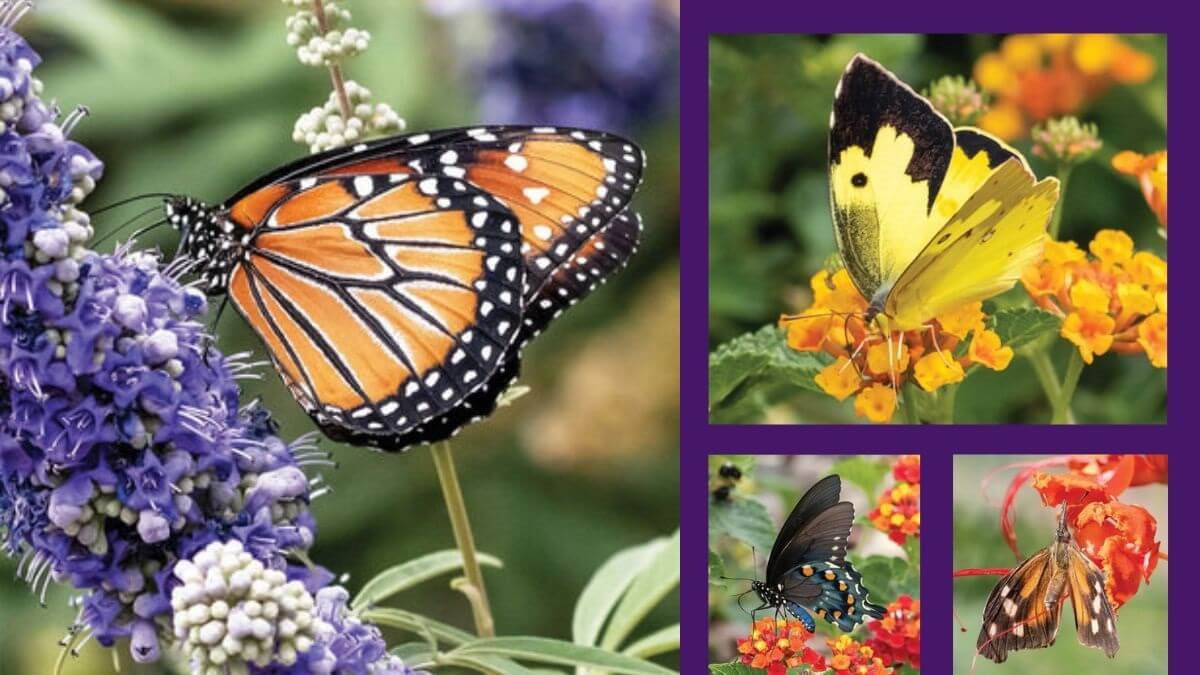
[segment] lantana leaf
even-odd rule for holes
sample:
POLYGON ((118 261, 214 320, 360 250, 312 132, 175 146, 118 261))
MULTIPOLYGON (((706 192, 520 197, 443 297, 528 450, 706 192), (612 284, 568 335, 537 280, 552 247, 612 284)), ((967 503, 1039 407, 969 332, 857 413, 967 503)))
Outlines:
POLYGON ((851 483, 862 489, 870 498, 874 498, 880 483, 890 470, 889 463, 869 460, 862 457, 852 457, 836 462, 829 472, 840 475, 842 479, 851 483))
POLYGON ((742 335, 719 346, 709 357, 709 405, 711 409, 729 405, 743 387, 761 380, 785 383, 816 392, 821 391, 813 378, 827 365, 827 360, 815 354, 798 352, 789 348, 782 330, 772 324, 755 332, 742 335))
POLYGON ((1061 327, 1061 319, 1043 310, 1031 308, 1009 308, 997 311, 991 318, 994 323, 993 330, 1000 336, 1002 344, 1018 351, 1023 351, 1057 335, 1061 327))
POLYGON ((769 552, 774 543, 776 529, 764 505, 753 499, 736 498, 709 506, 709 534, 711 539, 716 535, 724 534, 747 544, 759 551, 769 552))

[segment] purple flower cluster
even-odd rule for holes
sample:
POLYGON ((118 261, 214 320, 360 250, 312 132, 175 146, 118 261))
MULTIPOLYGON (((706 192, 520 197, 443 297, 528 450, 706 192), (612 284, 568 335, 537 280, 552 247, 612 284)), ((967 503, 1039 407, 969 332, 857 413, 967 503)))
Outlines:
POLYGON ((463 33, 460 49, 472 62, 469 67, 482 95, 485 118, 497 122, 557 124, 630 131, 637 126, 669 114, 677 100, 678 45, 679 23, 678 7, 662 0, 448 0, 425 0, 433 12, 457 20, 481 13, 489 17, 494 33, 484 46, 475 35, 463 33))
MULTIPOLYGON (((78 116, 56 124, 57 114, 38 97, 42 87, 32 73, 40 58, 10 27, 21 6, 0 1, 0 238, 5 243, 0 259, 0 547, 21 560, 17 571, 43 597, 51 580, 69 583, 80 591, 76 623, 67 640, 77 648, 92 637, 107 647, 127 637, 135 661, 155 661, 172 638, 171 591, 181 583, 171 574, 176 565, 216 541, 237 542, 256 559, 316 594, 332 580, 328 571, 292 563, 286 554, 311 547, 315 526, 308 504, 314 496, 302 466, 329 462, 307 437, 288 445, 279 438, 269 414, 254 403, 240 407, 237 380, 253 367, 243 355, 225 356, 216 350, 201 321, 208 308, 205 293, 179 281, 187 262, 161 265, 157 255, 125 249, 103 256, 86 247, 93 232, 88 217, 76 207, 93 188, 103 166, 87 149, 67 137, 78 116)), ((363 643, 363 627, 344 624, 346 633, 326 635, 322 649, 312 651, 328 668, 311 672, 365 673, 393 665, 378 639, 368 651, 338 645, 363 643)))

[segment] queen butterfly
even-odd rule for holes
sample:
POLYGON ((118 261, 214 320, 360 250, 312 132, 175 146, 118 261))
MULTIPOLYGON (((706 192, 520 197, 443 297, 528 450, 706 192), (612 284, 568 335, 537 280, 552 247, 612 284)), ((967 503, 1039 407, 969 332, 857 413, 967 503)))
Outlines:
POLYGON ((645 154, 632 142, 608 133, 555 127, 490 126, 401 135, 304 158, 261 177, 216 207, 180 195, 166 199, 167 221, 181 232, 180 254, 193 261, 207 293, 227 296, 260 337, 288 390, 331 438, 392 450, 447 438, 468 423, 492 413, 498 397, 518 375, 521 348, 556 317, 619 269, 636 250, 642 224, 628 205, 642 178, 645 154))

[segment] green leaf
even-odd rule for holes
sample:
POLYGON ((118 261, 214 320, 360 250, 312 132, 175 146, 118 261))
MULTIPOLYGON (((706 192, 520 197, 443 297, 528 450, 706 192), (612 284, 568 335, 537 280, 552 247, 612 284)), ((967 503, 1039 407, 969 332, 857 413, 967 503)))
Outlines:
POLYGON ((726 585, 722 579, 726 574, 726 570, 723 559, 714 551, 710 548, 708 552, 708 574, 709 584, 723 589, 726 585))
POLYGON ((658 655, 680 649, 680 624, 676 624, 661 629, 636 641, 621 651, 627 655, 642 658, 651 658, 658 655))
POLYGON ((650 562, 666 542, 666 538, 660 538, 644 544, 618 552, 606 561, 594 574, 578 598, 573 617, 572 635, 575 643, 589 646, 595 645, 601 629, 613 608, 636 577, 650 562))
POLYGON ((827 363, 815 354, 798 352, 788 347, 783 329, 769 324, 756 332, 742 335, 719 346, 709 357, 709 408, 713 409, 730 404, 732 400, 764 382, 782 382, 817 392, 821 391, 813 379, 827 363))
POLYGON ((856 567, 863 576, 863 584, 872 594, 871 601, 882 604, 893 601, 901 594, 917 595, 919 588, 919 572, 901 557, 871 555, 856 563, 856 567))
POLYGON ((391 649, 388 653, 401 659, 405 664, 410 666, 425 663, 431 660, 432 656, 428 644, 421 642, 410 642, 402 644, 391 649))
POLYGON ((675 672, 648 661, 600 648, 574 644, 569 642, 539 637, 522 636, 479 639, 463 645, 446 654, 448 658, 454 659, 462 657, 497 656, 542 663, 599 668, 607 672, 631 675, 670 675, 675 672))
MULTIPOLYGON (((447 550, 428 554, 392 567, 375 576, 365 584, 351 604, 352 610, 357 612, 363 608, 378 604, 389 597, 430 579, 462 568, 462 558, 459 550, 447 550)), ((502 567, 502 561, 490 555, 482 553, 478 555, 479 564, 495 567, 502 567)))
POLYGON ((455 627, 418 614, 393 608, 378 607, 365 610, 360 615, 366 621, 407 631, 422 636, 427 632, 433 635, 437 640, 454 645, 459 645, 471 641, 476 638, 471 634, 455 627))
POLYGON ((497 673, 504 675, 533 675, 537 672, 509 659, 491 656, 451 655, 443 655, 438 662, 472 669, 490 675, 497 673))
POLYGON ((680 575, 680 534, 677 529, 667 542, 655 552, 653 558, 632 582, 613 613, 600 644, 606 649, 617 649, 632 632, 641 620, 669 593, 679 585, 680 575))
POLYGON ((747 665, 739 663, 721 663, 717 664, 710 664, 709 667, 711 675, 762 675, 765 671, 758 669, 754 669, 747 665))
POLYGON ((777 532, 764 505, 754 499, 742 498, 735 498, 725 502, 710 504, 709 509, 709 530, 710 540, 719 535, 723 534, 744 542, 759 551, 770 551, 777 532))
POLYGON ((837 462, 830 468, 830 473, 841 475, 842 479, 855 485, 864 491, 869 498, 874 499, 880 483, 889 471, 889 465, 886 461, 874 460, 869 460, 862 457, 851 457, 837 462))
POLYGON ((1060 332, 1062 320, 1050 313, 1039 309, 1023 307, 998 310, 992 317, 993 329, 1000 337, 1003 345, 1011 347, 1016 351, 1035 350, 1060 332))

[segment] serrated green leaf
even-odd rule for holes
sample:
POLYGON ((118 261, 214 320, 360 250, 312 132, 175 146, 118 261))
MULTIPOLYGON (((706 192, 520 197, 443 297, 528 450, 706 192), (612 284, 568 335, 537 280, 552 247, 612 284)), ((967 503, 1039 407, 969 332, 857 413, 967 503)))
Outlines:
MULTIPOLYGON (((351 604, 352 611, 358 611, 365 607, 378 604, 389 597, 430 579, 462 568, 462 554, 456 550, 447 550, 428 554, 392 567, 378 574, 365 584, 351 604)), ((478 553, 479 564, 495 567, 502 567, 502 562, 493 556, 483 553, 478 553)))
POLYGON ((764 671, 760 669, 754 669, 747 665, 739 663, 721 663, 717 664, 709 664, 710 675, 761 675, 764 671))
POLYGON ((715 536, 723 534, 732 537, 749 545, 759 551, 770 551, 776 535, 776 529, 765 507, 756 500, 744 498, 735 498, 727 501, 709 504, 709 528, 710 540, 715 536))
POLYGON ((820 391, 813 378, 826 366, 825 360, 813 353, 801 353, 787 347, 784 331, 776 326, 768 325, 757 331, 740 336, 721 345, 709 357, 709 405, 711 409, 727 404, 740 390, 755 387, 761 380, 786 383, 813 391, 820 391))
POLYGON ((1011 347, 1016 351, 1023 351, 1027 349, 1035 349, 1060 332, 1062 320, 1050 313, 1039 309, 1027 308, 1011 308, 998 311, 992 317, 993 330, 1000 336, 1002 344, 1011 347))
POLYGON ((575 643, 589 646, 595 645, 601 629, 609 614, 633 581, 653 559, 655 555, 667 542, 664 537, 644 544, 618 552, 610 558, 594 573, 577 600, 573 618, 572 636, 575 643))
POLYGON ((653 557, 633 581, 613 612, 600 644, 607 649, 618 649, 638 624, 668 593, 679 585, 680 573, 680 534, 678 529, 671 538, 654 553, 653 557))
POLYGON ((877 460, 870 460, 863 457, 850 457, 837 462, 830 468, 830 473, 841 475, 842 479, 855 485, 864 491, 870 499, 875 497, 880 483, 890 470, 887 461, 877 460))
POLYGON ((630 675, 672 675, 674 671, 648 661, 600 648, 581 645, 547 638, 523 636, 479 639, 462 645, 445 655, 450 658, 489 656, 497 656, 522 661, 600 668, 608 672, 630 675))

